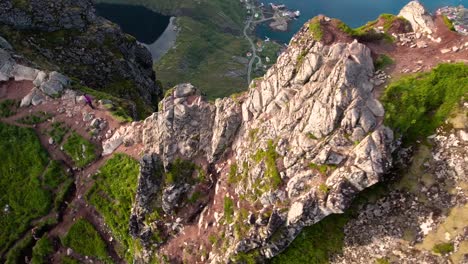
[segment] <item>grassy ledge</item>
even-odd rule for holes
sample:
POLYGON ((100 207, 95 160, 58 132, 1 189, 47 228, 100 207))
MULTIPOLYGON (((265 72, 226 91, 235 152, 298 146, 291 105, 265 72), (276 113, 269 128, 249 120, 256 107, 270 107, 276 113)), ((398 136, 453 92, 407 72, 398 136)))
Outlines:
POLYGON ((91 162, 96 159, 95 146, 91 143, 79 135, 74 131, 63 146, 64 151, 67 155, 72 158, 75 163, 76 167, 83 168, 91 162))

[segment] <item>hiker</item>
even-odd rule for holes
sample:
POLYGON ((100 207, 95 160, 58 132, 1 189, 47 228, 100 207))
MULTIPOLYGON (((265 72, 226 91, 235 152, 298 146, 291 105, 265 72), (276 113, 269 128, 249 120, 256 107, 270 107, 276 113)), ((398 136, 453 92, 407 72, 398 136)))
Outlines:
POLYGON ((92 103, 92 98, 88 95, 85 94, 84 97, 86 104, 87 104, 93 109, 95 109, 92 103))

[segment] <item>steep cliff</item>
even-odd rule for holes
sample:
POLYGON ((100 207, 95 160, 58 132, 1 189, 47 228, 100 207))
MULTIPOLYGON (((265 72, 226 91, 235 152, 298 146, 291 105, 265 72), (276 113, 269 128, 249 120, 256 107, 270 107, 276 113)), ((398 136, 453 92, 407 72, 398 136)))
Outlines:
POLYGON ((18 52, 37 65, 49 70, 58 70, 72 77, 82 80, 87 85, 94 89, 103 91, 118 97, 133 100, 137 106, 133 110, 134 116, 142 116, 156 107, 161 91, 155 82, 155 74, 152 68, 151 54, 132 37, 123 33, 119 27, 104 19, 95 15, 92 1, 85 0, 73 1, 66 0, 53 2, 40 0, 24 1, 7 0, 0 3, 0 34, 10 42, 18 52))
POLYGON ((160 253, 164 254, 179 247, 172 241, 184 242, 193 247, 195 242, 185 234, 193 232, 223 237, 223 244, 219 246, 197 241, 202 249, 211 251, 208 257, 210 262, 224 262, 242 257, 246 253, 260 259, 273 257, 284 249, 299 233, 304 226, 312 225, 331 213, 342 213, 360 191, 380 181, 392 162, 391 151, 394 133, 382 124, 384 109, 373 94, 374 68, 370 50, 359 42, 326 44, 316 41, 306 25, 292 40, 289 47, 264 77, 253 82, 248 93, 236 98, 226 98, 211 104, 203 99, 196 88, 189 84, 178 85, 162 102, 162 110, 144 121, 121 129, 104 146, 104 152, 109 153, 120 144, 143 144, 147 156, 142 161, 144 165, 139 179, 140 185, 132 215, 131 230, 149 246, 152 233, 164 234, 166 241, 159 241, 160 253), (199 204, 199 208, 187 215, 188 201, 196 190, 211 184, 216 191, 199 194, 211 198, 199 204), (195 162, 193 171, 189 171, 182 182, 172 181, 174 167, 181 167, 181 161, 195 162), (165 210, 166 196, 175 196, 172 210, 165 210), (192 181, 200 176, 200 170, 207 170, 208 179, 192 181), (147 218, 161 207, 158 218, 147 218), (175 227, 160 227, 174 219, 175 227), (194 218, 198 219, 198 224, 192 222, 194 218))

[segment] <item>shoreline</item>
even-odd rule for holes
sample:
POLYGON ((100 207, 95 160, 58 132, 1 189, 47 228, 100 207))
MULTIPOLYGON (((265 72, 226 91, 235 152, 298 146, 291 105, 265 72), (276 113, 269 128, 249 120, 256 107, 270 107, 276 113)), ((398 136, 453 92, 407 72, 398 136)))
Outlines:
POLYGON ((178 28, 176 24, 176 17, 171 17, 169 23, 167 27, 163 33, 154 43, 150 44, 140 43, 143 45, 149 50, 152 56, 153 62, 154 63, 158 62, 171 48, 173 48, 176 42, 177 36, 179 32, 178 28))

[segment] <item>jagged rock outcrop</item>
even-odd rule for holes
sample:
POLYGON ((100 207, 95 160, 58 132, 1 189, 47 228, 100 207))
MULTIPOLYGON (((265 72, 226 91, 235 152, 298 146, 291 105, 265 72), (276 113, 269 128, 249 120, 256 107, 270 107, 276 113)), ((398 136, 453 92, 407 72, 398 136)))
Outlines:
MULTIPOLYGON (((236 99, 226 98, 211 104, 205 101, 194 87, 188 84, 178 85, 162 102, 162 109, 142 122, 124 128, 104 144, 104 148, 113 142, 123 142, 128 139, 122 131, 130 129, 134 143, 143 144, 146 153, 158 156, 163 163, 166 171, 176 159, 190 160, 198 164, 208 164, 208 174, 217 178, 214 199, 200 213, 198 226, 200 232, 207 232, 212 228, 223 231, 226 246, 224 250, 211 250, 207 262, 228 262, 241 253, 254 253, 257 258, 271 258, 283 250, 299 233, 303 227, 316 223, 331 213, 342 213, 360 191, 380 181, 392 163, 391 153, 394 133, 382 124, 384 110, 380 102, 373 97, 374 67, 369 48, 357 42, 326 45, 314 40, 306 25, 293 39, 289 47, 263 78, 253 82, 248 92, 236 99), (227 211, 216 211, 215 203, 224 200, 225 206, 232 200, 234 215, 226 215, 227 211)), ((140 210, 137 202, 133 210, 140 210)))
POLYGON ((417 33, 421 33, 431 35, 433 32, 434 26, 434 22, 430 14, 419 1, 411 1, 401 10, 398 16, 403 17, 410 22, 412 27, 413 31, 417 33))
POLYGON ((86 0, 79 0, 75 1, 63 0, 53 2, 42 0, 20 1, 7 0, 0 3, 0 24, 4 25, 0 31, 0 35, 7 40, 20 52, 24 50, 29 50, 33 53, 24 52, 27 59, 42 66, 51 71, 59 71, 82 80, 87 85, 98 90, 104 90, 118 97, 132 100, 139 105, 138 109, 141 115, 145 106, 153 106, 157 104, 161 91, 155 82, 155 74, 152 68, 152 59, 148 50, 137 42, 134 38, 122 32, 118 26, 100 17, 96 16, 92 1, 86 0))

